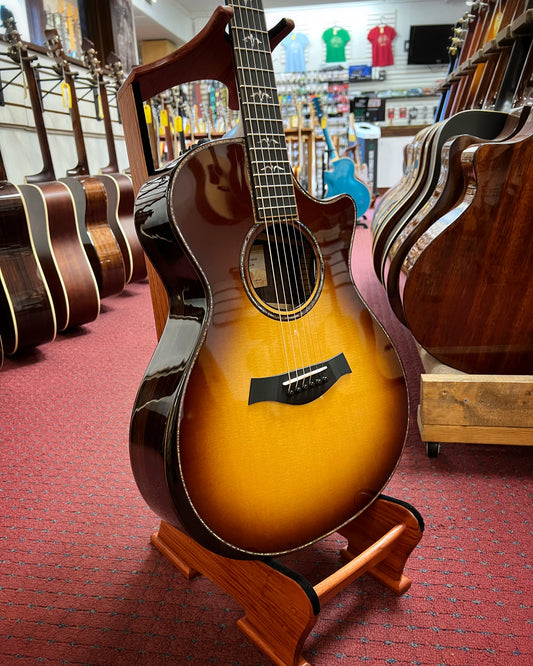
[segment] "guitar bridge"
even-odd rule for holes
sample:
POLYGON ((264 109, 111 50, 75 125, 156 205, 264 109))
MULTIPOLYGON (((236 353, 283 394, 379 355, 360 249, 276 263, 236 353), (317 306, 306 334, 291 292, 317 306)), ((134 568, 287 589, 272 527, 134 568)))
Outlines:
POLYGON ((311 402, 326 393, 338 380, 342 376, 352 372, 343 352, 326 361, 315 364, 278 375, 251 379, 248 405, 264 401, 273 401, 295 405, 301 405, 311 402))

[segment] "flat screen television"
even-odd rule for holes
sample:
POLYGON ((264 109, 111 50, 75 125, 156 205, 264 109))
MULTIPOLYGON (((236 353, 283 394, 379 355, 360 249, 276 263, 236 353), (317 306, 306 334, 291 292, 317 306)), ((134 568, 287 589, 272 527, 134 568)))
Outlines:
POLYGON ((449 62, 449 55, 447 48, 450 44, 450 38, 452 35, 453 25, 449 24, 436 24, 432 25, 412 25, 410 28, 410 33, 407 64, 414 65, 426 65, 445 64, 449 62))

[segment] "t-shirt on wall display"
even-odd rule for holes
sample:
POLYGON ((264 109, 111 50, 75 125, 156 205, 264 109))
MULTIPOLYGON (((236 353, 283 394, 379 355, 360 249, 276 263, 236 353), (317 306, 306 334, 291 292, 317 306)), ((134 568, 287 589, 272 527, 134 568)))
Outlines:
POLYGON ((346 54, 345 52, 347 43, 350 41, 351 37, 347 30, 341 27, 336 26, 328 28, 322 35, 322 38, 326 45, 326 63, 345 62, 346 60, 346 54))
POLYGON ((367 36, 368 41, 372 43, 372 67, 382 67, 389 66, 394 64, 394 59, 392 47, 392 42, 397 34, 395 29, 389 25, 379 25, 370 30, 367 36))
POLYGON ((308 37, 303 32, 296 32, 295 34, 291 34, 285 38, 282 42, 285 52, 285 72, 302 72, 306 70, 305 50, 309 43, 308 37))

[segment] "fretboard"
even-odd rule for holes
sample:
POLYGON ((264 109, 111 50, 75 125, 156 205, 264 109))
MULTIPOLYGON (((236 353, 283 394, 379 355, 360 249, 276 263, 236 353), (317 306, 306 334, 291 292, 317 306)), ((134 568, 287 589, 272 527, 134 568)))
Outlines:
POLYGON ((240 100, 241 114, 248 154, 257 221, 276 221, 286 219, 297 219, 297 214, 291 169, 288 157, 284 131, 279 104, 268 35, 261 0, 227 0, 227 4, 233 7, 234 15, 230 24, 237 82, 240 100))

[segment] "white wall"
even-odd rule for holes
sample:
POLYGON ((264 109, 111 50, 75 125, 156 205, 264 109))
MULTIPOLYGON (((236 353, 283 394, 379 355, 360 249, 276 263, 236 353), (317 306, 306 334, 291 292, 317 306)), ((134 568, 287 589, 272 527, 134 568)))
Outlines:
MULTIPOLYGON (((394 15, 398 34, 394 44, 396 65, 389 72, 385 86, 405 85, 396 81, 398 72, 409 70, 412 82, 434 78, 435 73, 431 68, 407 67, 403 44, 409 33, 409 26, 416 23, 455 22, 464 11, 464 0, 437 1, 397 0, 374 2, 333 3, 281 9, 268 9, 269 1, 265 0, 268 27, 272 27, 281 17, 290 17, 296 22, 296 30, 308 33, 311 42, 308 54, 308 68, 318 68, 324 64, 324 53, 321 35, 325 28, 337 22, 345 27, 352 36, 348 60, 354 64, 369 62, 370 46, 366 39, 369 21, 384 15, 388 17, 394 15)), ((39 171, 41 166, 32 113, 19 76, 18 82, 5 87, 4 95, 8 104, 0 108, 0 145, 9 180, 21 183, 25 175, 39 171)), ((45 122, 50 131, 50 140, 56 175, 60 177, 77 163, 68 110, 63 107, 59 89, 46 98, 45 122)), ((94 119, 94 106, 91 98, 81 103, 82 120, 91 171, 96 172, 108 163, 103 124, 94 119)), ((170 0, 160 0, 151 6, 154 16, 182 35, 197 33, 212 13, 195 17, 194 22, 182 20, 179 29, 172 21, 180 22, 180 14, 170 8, 170 0)), ((128 167, 127 155, 122 137, 122 127, 117 121, 116 111, 112 112, 120 168, 128 167)), ((274 55, 275 66, 283 72, 283 50, 278 48, 274 55)), ((13 66, 12 61, 2 56, 3 66, 13 66)), ((43 56, 40 60, 49 66, 51 60, 43 56)), ((143 10, 151 7, 142 0, 143 10)), ((218 3, 213 1, 213 11, 218 3)), ((142 1, 133 0, 135 5, 142 1)))

